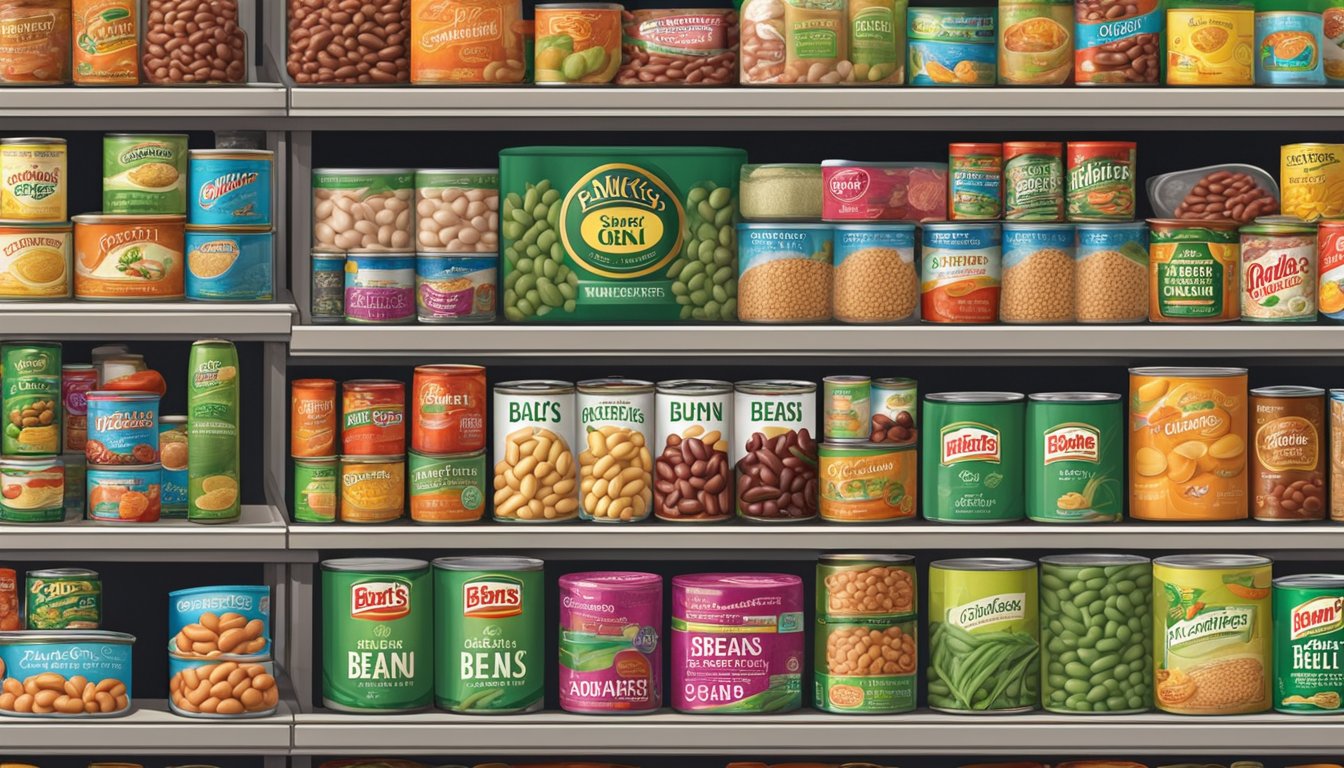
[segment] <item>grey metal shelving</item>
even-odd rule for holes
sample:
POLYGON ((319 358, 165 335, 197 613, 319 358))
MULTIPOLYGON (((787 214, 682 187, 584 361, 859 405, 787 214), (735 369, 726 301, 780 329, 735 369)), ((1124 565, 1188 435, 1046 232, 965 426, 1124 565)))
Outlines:
MULTIPOLYGON (((189 339, 222 334, 239 341, 265 341, 284 342, 289 340, 297 308, 286 296, 280 303, 132 302, 104 302, 84 301, 0 303, 0 334, 7 338, 97 339, 189 339)), ((283 286, 283 270, 278 273, 283 286)))

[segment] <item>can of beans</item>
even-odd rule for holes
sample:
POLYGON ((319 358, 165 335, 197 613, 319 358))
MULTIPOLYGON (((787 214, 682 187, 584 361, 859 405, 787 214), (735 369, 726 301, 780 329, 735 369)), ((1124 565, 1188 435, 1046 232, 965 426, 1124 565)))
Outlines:
POLYGON ((921 264, 921 296, 922 318, 925 322, 944 323, 994 323, 999 316, 1002 264, 1000 224, 995 223, 931 222, 923 225, 921 264))
POLYGON ((1317 227, 1313 224, 1270 222, 1261 217, 1253 225, 1241 226, 1240 231, 1241 315, 1244 320, 1255 322, 1315 322, 1317 315, 1317 227))
POLYGON ((145 392, 95 391, 87 394, 87 426, 86 456, 90 465, 147 465, 159 462, 159 429, 158 422, 160 399, 158 394, 145 392))
POLYGON ((312 320, 315 324, 325 324, 340 323, 345 320, 344 295, 346 258, 345 254, 322 254, 314 253, 312 257, 311 270, 312 270, 310 312, 312 320))
POLYGON ((831 622, 892 620, 916 616, 918 608, 917 572, 913 556, 900 554, 828 554, 819 557, 816 573, 816 616, 818 621, 831 622))
POLYGON ((655 460, 654 513, 660 519, 674 521, 708 522, 729 519, 733 514, 733 469, 729 454, 732 421, 733 385, 725 381, 681 379, 657 382, 655 402, 658 454, 655 460), (692 485, 692 480, 700 480, 699 487, 692 485))
POLYGON ((1254 444, 1251 454, 1250 481, 1251 516, 1258 520, 1324 520, 1326 515, 1324 469, 1325 437, 1325 394, 1322 388, 1304 386, 1270 386, 1250 390, 1250 431, 1254 444))
POLYGON ((816 432, 816 385, 812 382, 788 380, 750 380, 735 384, 734 425, 737 513, 746 520, 793 521, 814 518, 818 511, 817 442, 813 436, 816 432))
POLYGON ((889 714, 913 711, 916 707, 918 654, 916 638, 917 620, 913 617, 894 621, 818 622, 815 629, 814 702, 819 710, 840 714, 889 714))
POLYGON ((1146 221, 1120 223, 1081 223, 1077 225, 1077 243, 1075 273, 1075 309, 1077 321, 1083 323, 1135 323, 1144 321, 1148 315, 1148 230, 1146 221))
POLYGON ((1123 3, 1110 3, 1105 0, 1074 0, 1075 16, 1075 84, 1080 85, 1117 86, 1157 84, 1160 71, 1159 58, 1160 38, 1163 28, 1163 4, 1154 0, 1129 0, 1123 3))
POLYGON ((3 435, 0 439, 0 455, 11 456, 35 455, 42 456, 61 453, 62 376, 62 345, 52 342, 12 342, 0 344, 0 401, 4 415, 3 435))
POLYGON ((406 440, 405 407, 405 385, 398 381, 375 379, 358 379, 344 382, 342 388, 342 454, 352 456, 384 456, 404 453, 406 440))
POLYGON ((832 319, 833 267, 833 226, 828 224, 798 223, 742 223, 737 225, 739 257, 738 318, 746 322, 823 322, 832 319))
POLYGON ((1044 522, 1120 522, 1124 505, 1124 435, 1122 398, 1119 394, 1087 392, 1033 393, 1028 400, 1026 414, 1027 454, 1026 491, 1028 519, 1044 522))
POLYGON ((54 568, 27 571, 25 582, 25 604, 26 630, 59 630, 98 629, 102 622, 103 614, 102 600, 103 586, 99 573, 90 569, 76 568, 54 568))
POLYGON ((871 377, 858 375, 834 375, 823 378, 824 421, 823 426, 824 439, 828 441, 858 441, 867 442, 869 433, 871 377))
POLYGON ((821 519, 834 522, 877 522, 913 519, 917 509, 916 486, 918 471, 918 457, 914 447, 864 443, 858 444, 825 442, 819 446, 819 511, 821 519))
POLYGON ((583 519, 604 522, 635 522, 645 519, 652 512, 653 464, 649 445, 653 440, 654 384, 646 381, 614 377, 581 381, 577 384, 580 431, 587 443, 579 457, 581 488, 580 514, 583 519))
POLYGON ((1329 320, 1337 322, 1344 322, 1344 220, 1321 220, 1318 227, 1318 307, 1320 315, 1329 320))
POLYGON ((399 520, 405 513, 405 471, 406 463, 404 454, 383 456, 342 456, 340 464, 340 484, 341 488, 340 521, 352 523, 381 523, 399 520))
POLYGON ((501 521, 547 522, 572 519, 578 516, 579 500, 577 481, 578 468, 572 445, 577 429, 575 384, 552 380, 519 380, 496 384, 493 392, 494 498, 494 518, 501 521), (555 496, 553 504, 543 502, 555 496))
POLYGON ((843 322, 858 323, 894 322, 911 318, 915 313, 919 291, 919 283, 915 262, 915 225, 898 223, 866 223, 862 224, 838 224, 834 226, 834 280, 833 303, 835 318, 843 322))
POLYGON ((1063 144, 1059 142, 1037 141, 1021 141, 1003 143, 1003 161, 1004 219, 1026 221, 1062 221, 1064 217, 1064 187, 1063 144))
POLYGON ((411 449, 427 454, 470 453, 486 448, 486 379, 484 367, 472 365, 434 364, 417 366, 414 370, 412 388, 411 449))
POLYGON ((566 711, 594 714, 623 714, 653 712, 662 706, 663 578, 651 573, 621 571, 566 574, 559 579, 560 629, 558 676, 560 707, 566 711))
POLYGON ((887 377, 872 380, 871 404, 872 420, 869 441, 875 443, 913 444, 917 439, 916 420, 918 403, 917 392, 917 382, 913 379, 901 377, 887 377))
MULTIPOLYGON (((621 67, 616 76, 616 84, 626 86, 693 86, 706 87, 735 85, 738 78, 738 14, 730 8, 661 8, 657 9, 627 9, 623 11, 623 42, 621 67)), ((903 61, 881 69, 876 61, 868 70, 870 82, 877 82, 903 72, 903 61)), ((871 58, 879 57, 868 51, 878 43, 870 43, 864 50, 871 58)), ((903 76, 896 76, 893 82, 902 83, 903 76)), ((883 19, 893 21, 889 12, 883 19)))
POLYGON ((416 318, 415 285, 416 258, 413 253, 357 254, 351 253, 346 255, 344 289, 344 308, 346 322, 365 324, 400 324, 413 322, 416 318))
POLYGON ((933 521, 959 523, 1002 522, 1020 520, 1024 517, 1023 478, 1024 395, 1010 392, 952 392, 930 394, 925 397, 923 412, 922 478, 924 518, 933 521))
POLYGON ((1135 215, 1136 143, 1123 141, 1084 141, 1067 143, 1067 220, 1074 222, 1103 221, 1131 221, 1135 215))
POLYGON ((954 143, 949 145, 949 220, 994 220, 1000 217, 1002 210, 1003 166, 1003 146, 998 143, 954 143))
POLYGON ((1330 465, 1330 520, 1335 521, 1344 520, 1344 389, 1330 389, 1329 393, 1330 465))
POLYGON ((61 366, 63 416, 63 429, 62 450, 68 452, 84 452, 87 437, 87 394, 98 387, 98 373, 91 364, 76 364, 66 363, 61 366))
POLYGON ((1273 579, 1274 633, 1274 706, 1277 711, 1293 714, 1330 714, 1339 711, 1344 684, 1344 576, 1333 574, 1304 574, 1273 579))
POLYGON ((1073 224, 1013 222, 1003 223, 1002 263, 1003 267, 1000 308, 1000 320, 1009 323, 1072 323, 1075 319, 1075 268, 1076 236, 1073 224))
POLYGON ((416 169, 415 176, 417 237, 417 252, 460 254, 477 253, 496 255, 498 250, 499 173, 497 168, 472 168, 468 169, 416 169))
POLYGON ((1185 323, 1231 322, 1240 318, 1241 310, 1238 224, 1232 221, 1149 219, 1150 233, 1149 258, 1149 318, 1150 322, 1185 323))
POLYGON ((313 523, 332 523, 336 520, 338 459, 334 456, 315 458, 295 458, 293 462, 294 474, 294 518, 296 522, 313 523))
POLYGON ((465 454, 427 455, 412 450, 409 454, 409 503, 411 520, 422 523, 471 522, 480 520, 485 513, 486 463, 484 449, 465 454))

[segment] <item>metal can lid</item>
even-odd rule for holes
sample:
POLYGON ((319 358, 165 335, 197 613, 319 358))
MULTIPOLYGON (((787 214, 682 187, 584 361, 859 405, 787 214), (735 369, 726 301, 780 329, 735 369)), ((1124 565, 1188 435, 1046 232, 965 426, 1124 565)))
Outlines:
POLYGON ((1344 590, 1344 575, 1338 574, 1304 574, 1278 577, 1272 580, 1273 586, 1281 588, 1326 589, 1339 589, 1344 590))
POLYGON ((1235 367, 1193 367, 1171 366, 1157 366, 1155 367, 1138 367, 1129 369, 1129 374, 1139 376, 1213 378, 1242 376, 1247 374, 1248 369, 1235 367))
POLYGON ((92 643, 131 645, 136 641, 136 637, 127 633, 101 630, 60 630, 47 632, 27 631, 12 631, 0 632, 0 645, 92 643))
POLYGON ((814 382, 798 380, 774 379, 759 379, 736 382, 735 389, 739 393, 765 395, 802 394, 816 391, 817 386, 814 382))
POLYGON ((1076 554, 1049 555, 1040 558, 1039 563, 1044 564, 1063 566, 1113 566, 1134 565, 1152 563, 1151 559, 1143 556, 1113 553, 1080 553, 1076 554))
POLYGON ((697 396, 729 393, 733 391, 732 383, 720 380, 700 379, 671 379, 657 382, 656 389, 659 394, 670 394, 686 396, 697 396))
POLYGON ((156 401, 161 399, 160 395, 145 391, 123 391, 99 390, 86 393, 86 401, 112 401, 116 402, 127 401, 156 401))
POLYGON ((941 570, 968 571, 1022 571, 1036 568, 1036 562, 1016 558, 988 557, 986 558, 959 558, 939 560, 931 563, 929 568, 937 568, 941 570))
POLYGON ((408 558, 376 557, 358 557, 326 560, 321 563, 322 569, 328 571, 346 572, 371 571, 403 572, 423 570, 429 568, 429 563, 423 560, 408 558))
POLYGON ((1238 554, 1187 554, 1183 555, 1173 555, 1156 558, 1154 564, 1172 568, 1193 569, 1245 568, 1271 565, 1272 561, 1268 558, 1256 555, 1238 554))
POLYGON ((871 383, 871 377, 866 375, 831 375, 823 378, 823 382, 833 384, 844 384, 871 383))
POLYGON ((617 393, 636 394, 652 392, 654 388, 654 383, 648 381, 617 376, 581 380, 577 384, 577 388, 580 393, 590 394, 599 393, 617 393))
POLYGON ((433 567, 441 570, 464 571, 490 570, 495 571, 541 571, 545 563, 540 559, 517 556, 504 556, 500 557, 482 556, 468 556, 466 557, 441 557, 432 561, 433 567))
POLYGON ((1300 385, 1277 385, 1273 386, 1255 388, 1250 390, 1251 396, 1264 397, 1289 398, 1322 397, 1325 392, 1324 388, 1300 385))
POLYGON ((1032 393, 1028 398, 1033 401, 1048 402, 1085 403, 1118 402, 1123 398, 1117 393, 1087 392, 1049 392, 1045 393, 1032 393))
POLYGON ((905 389, 917 387, 917 382, 915 379, 906 377, 883 377, 873 379, 872 382, 874 387, 893 389, 905 389))
POLYGON ((500 394, 532 395, 541 394, 569 394, 575 392, 575 384, 558 380, 531 379, 502 382, 495 385, 494 392, 500 394))
POLYGON ((68 143, 64 138, 48 137, 7 137, 5 138, 0 138, 0 145, 44 144, 55 145, 64 145, 68 143))
POLYGON ((938 402, 961 403, 981 403, 988 404, 999 403, 1020 402, 1025 400, 1025 396, 1021 393, 1008 392, 976 391, 967 391, 963 392, 955 392, 935 393, 926 395, 924 399, 938 402))
POLYGON ((568 574, 559 578, 559 585, 563 588, 590 588, 622 591, 661 590, 663 582, 662 577, 652 573, 633 571, 591 571, 568 574))
POLYGON ((99 573, 91 569, 77 568, 51 568, 28 571, 26 577, 33 578, 74 578, 95 579, 99 578, 99 573))
POLYGON ((914 564, 914 555, 884 553, 880 554, 836 553, 821 555, 818 560, 818 565, 853 565, 869 563, 878 564, 914 564))

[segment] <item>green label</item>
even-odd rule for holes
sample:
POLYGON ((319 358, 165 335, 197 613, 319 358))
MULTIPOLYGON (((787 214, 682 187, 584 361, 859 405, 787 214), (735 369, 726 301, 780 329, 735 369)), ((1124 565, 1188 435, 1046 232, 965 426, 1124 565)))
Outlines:
POLYGON ((1157 274, 1159 314, 1164 317, 1204 318, 1222 316, 1224 309, 1224 266, 1213 254, 1207 242, 1176 243, 1169 261, 1157 263, 1157 274))
POLYGON ((325 706, 345 710, 409 710, 425 708, 431 704, 433 685, 431 676, 433 637, 429 569, 385 573, 323 570, 322 576, 323 608, 323 699, 325 706))
POLYGON ((333 461, 312 461, 296 460, 294 466, 294 517, 297 522, 326 523, 334 522, 337 502, 336 487, 337 462, 333 461))
POLYGON ((1039 221, 1056 221, 1062 218, 1063 208, 1063 171, 1061 158, 1057 155, 1043 154, 1024 154, 1007 160, 1004 169, 1005 218, 1012 220, 1039 221))
POLYGON ((26 615, 26 627, 30 630, 95 629, 100 627, 102 615, 102 586, 100 581, 76 577, 53 577, 49 578, 28 576, 27 580, 26 615))
POLYGON ((1030 519, 1049 522, 1101 522, 1118 521, 1122 514, 1125 486, 1121 479, 1123 468, 1122 408, 1120 399, 1105 402, 1083 403, 1029 401, 1027 412, 1028 453, 1026 478, 1027 514, 1030 519))
POLYGON ((1023 454, 1021 450, 1024 422, 1023 403, 974 404, 925 401, 924 411, 921 464, 923 507, 925 519, 953 522, 1007 521, 1023 519, 1023 454))
POLYGON ((190 425, 188 436, 188 519, 217 522, 236 519, 240 513, 239 441, 238 434, 239 409, 238 364, 236 348, 227 342, 193 344, 189 361, 188 410, 190 425))
POLYGON ((888 714, 912 711, 916 708, 918 655, 915 640, 915 621, 910 620, 897 624, 834 624, 818 623, 815 638, 814 703, 820 710, 838 713, 888 714), (877 658, 873 658, 873 648, 880 649, 877 658))
MULTIPOLYGON (((870 5, 852 13, 849 20, 849 43, 850 57, 855 65, 866 65, 870 67, 890 65, 893 71, 904 46, 904 19, 899 19, 894 4, 888 5, 870 5)), ((881 80, 882 76, 874 77, 870 72, 868 80, 881 80)))
POLYGON ((1275 708, 1283 712, 1328 714, 1337 712, 1344 692, 1344 586, 1329 588, 1289 588, 1276 586, 1274 590, 1274 608, 1275 708))
POLYGON ((1129 162, 1120 162, 1106 157, 1096 157, 1083 161, 1070 169, 1068 188, 1068 213, 1070 220, 1129 220, 1133 218, 1135 189, 1132 155, 1129 162))
POLYGON ((835 22, 830 19, 818 19, 814 21, 794 23, 790 31, 790 48, 795 57, 802 60, 817 59, 840 59, 839 42, 839 34, 832 26, 835 22))
POLYGON ((12 376, 7 374, 0 384, 3 397, 4 425, 0 453, 11 456, 36 455, 46 456, 61 452, 61 416, 62 406, 60 377, 32 376, 12 376))
POLYGON ((435 659, 435 699, 439 707, 454 712, 525 712, 541 707, 544 691, 545 648, 544 639, 544 583, 542 570, 497 572, 452 570, 435 567, 435 624, 440 630, 435 659))
POLYGON ((149 135, 120 136, 110 135, 104 138, 103 159, 103 211, 109 213, 153 213, 180 214, 186 211, 187 136, 149 135))
POLYGON ((579 265, 596 275, 617 279, 632 279, 647 275, 665 266, 675 257, 681 248, 684 212, 676 196, 660 176, 634 164, 612 163, 595 168, 578 181, 565 196, 560 214, 561 240, 566 250, 579 265))
POLYGON ((929 663, 927 679, 929 705, 936 709, 959 711, 984 711, 1030 709, 1038 704, 1039 658, 1036 567, 1032 566, 1017 570, 959 570, 931 566, 929 573, 929 663))
POLYGON ((486 468, 484 452, 463 455, 443 456, 428 456, 410 451, 408 465, 412 518, 421 521, 451 521, 479 519, 484 511, 486 468))

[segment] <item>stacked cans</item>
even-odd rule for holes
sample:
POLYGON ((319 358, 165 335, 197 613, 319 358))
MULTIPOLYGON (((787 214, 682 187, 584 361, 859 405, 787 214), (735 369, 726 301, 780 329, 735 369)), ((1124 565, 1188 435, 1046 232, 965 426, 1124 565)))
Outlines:
POLYGON ((275 712, 279 695, 271 649, 269 586, 231 585, 202 587, 176 591, 169 594, 169 707, 174 713, 188 717, 211 719, 264 716, 275 712))
POLYGON ((187 299, 207 301, 270 301, 273 297, 274 236, 273 221, 273 186, 274 152, 260 149, 204 149, 188 151, 189 179, 185 244, 185 290, 187 299))
POLYGON ((64 467, 61 456, 62 432, 62 349, 60 344, 52 342, 18 342, 0 345, 0 366, 3 370, 0 386, 4 420, 3 435, 0 439, 0 484, 6 492, 0 499, 0 522, 60 522, 64 516, 64 467))
POLYGON ((0 138, 0 295, 0 299, 62 299, 71 297, 72 228, 67 211, 67 142, 59 138, 0 138))
POLYGON ((409 473, 410 516, 414 521, 428 523, 478 521, 486 512, 485 496, 487 430, 486 425, 486 378, 483 366, 439 364, 417 366, 413 372, 409 473))
POLYGON ((85 454, 87 461, 87 519, 108 522, 155 522, 161 517, 162 471, 159 446, 159 415, 160 397, 157 393, 128 391, 93 391, 86 394, 88 427, 85 454))
POLYGON ((910 519, 916 515, 916 483, 919 463, 915 447, 916 440, 915 411, 918 387, 913 379, 881 378, 876 380, 860 375, 836 375, 823 379, 823 417, 824 441, 818 448, 819 510, 822 519, 841 522, 868 522, 910 519))

